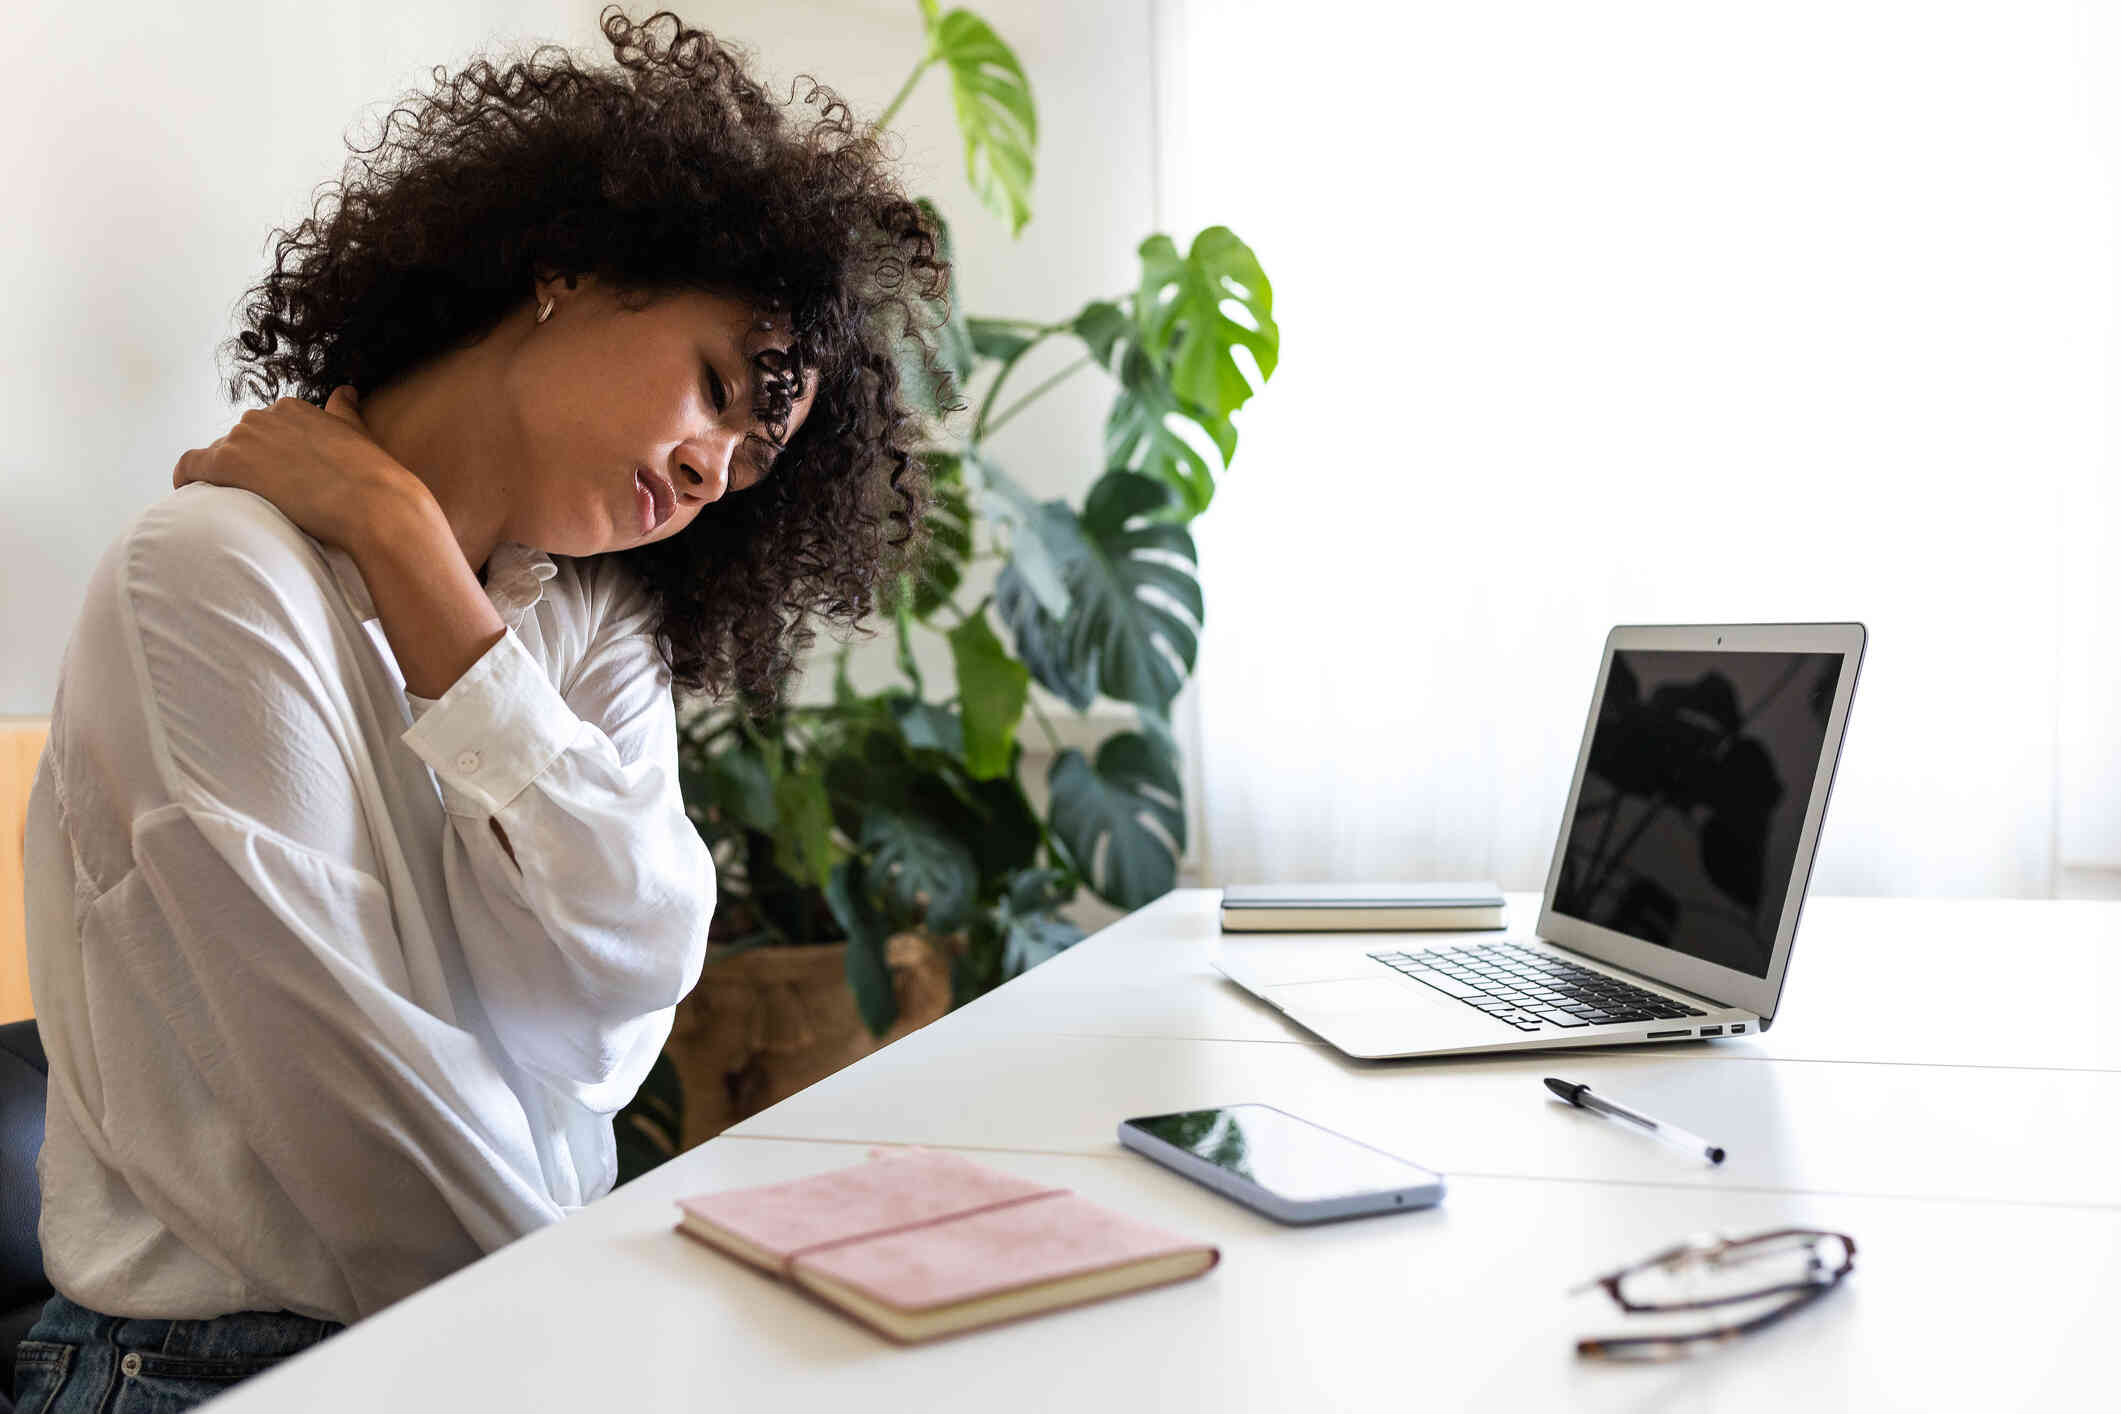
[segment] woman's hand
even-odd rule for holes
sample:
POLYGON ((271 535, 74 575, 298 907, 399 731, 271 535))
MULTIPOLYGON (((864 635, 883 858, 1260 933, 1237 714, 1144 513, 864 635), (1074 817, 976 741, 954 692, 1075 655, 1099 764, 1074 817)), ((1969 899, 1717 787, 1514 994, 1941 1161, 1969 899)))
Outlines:
POLYGON ((230 432, 206 448, 187 451, 177 462, 172 487, 198 482, 237 487, 264 497, 312 538, 351 551, 407 494, 427 494, 425 485, 371 438, 357 410, 358 393, 350 384, 335 389, 322 409, 297 398, 280 398, 269 408, 247 410, 230 432))

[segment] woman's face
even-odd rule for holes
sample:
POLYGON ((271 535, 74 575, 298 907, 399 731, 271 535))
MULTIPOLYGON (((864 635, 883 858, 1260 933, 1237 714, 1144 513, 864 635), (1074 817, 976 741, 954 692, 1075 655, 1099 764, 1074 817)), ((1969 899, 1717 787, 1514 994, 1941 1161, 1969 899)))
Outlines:
MULTIPOLYGON (((759 383, 790 341, 785 320, 762 316, 739 300, 696 292, 664 295, 639 311, 628 311, 593 276, 582 276, 571 291, 560 281, 539 287, 538 302, 554 297, 552 315, 530 329, 510 361, 503 395, 515 418, 522 464, 507 473, 514 496, 505 537, 559 554, 586 556, 668 539, 723 496, 743 494, 773 472, 774 433, 754 410, 759 383)), ((781 444, 793 438, 810 411, 817 390, 814 372, 788 411, 781 444)))

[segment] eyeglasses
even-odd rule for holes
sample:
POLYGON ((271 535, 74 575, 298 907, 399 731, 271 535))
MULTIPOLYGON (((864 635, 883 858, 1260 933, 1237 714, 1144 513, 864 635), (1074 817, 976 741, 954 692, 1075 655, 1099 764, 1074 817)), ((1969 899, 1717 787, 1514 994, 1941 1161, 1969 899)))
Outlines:
POLYGON ((1725 1324, 1679 1332, 1581 1339, 1576 1345, 1579 1356, 1635 1360, 1662 1360, 1688 1355, 1710 1343, 1730 1340, 1760 1329, 1817 1300, 1841 1282, 1853 1268, 1856 1242, 1845 1234, 1809 1229, 1784 1229, 1738 1238, 1700 1236, 1572 1289, 1571 1295, 1600 1286, 1629 1314, 1755 1307, 1753 1311, 1731 1310, 1725 1324))

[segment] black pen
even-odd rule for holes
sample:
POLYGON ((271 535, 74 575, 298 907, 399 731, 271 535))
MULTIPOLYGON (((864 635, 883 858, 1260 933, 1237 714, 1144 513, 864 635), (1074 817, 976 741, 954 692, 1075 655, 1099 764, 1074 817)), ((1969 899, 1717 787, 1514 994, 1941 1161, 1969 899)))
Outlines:
POLYGON ((1592 1110, 1635 1125, 1692 1154, 1704 1156, 1712 1163, 1720 1164, 1725 1159, 1725 1150, 1674 1126, 1662 1123, 1592 1093, 1587 1085, 1574 1084, 1550 1077, 1544 1080, 1546 1087, 1556 1095, 1574 1105, 1592 1110))

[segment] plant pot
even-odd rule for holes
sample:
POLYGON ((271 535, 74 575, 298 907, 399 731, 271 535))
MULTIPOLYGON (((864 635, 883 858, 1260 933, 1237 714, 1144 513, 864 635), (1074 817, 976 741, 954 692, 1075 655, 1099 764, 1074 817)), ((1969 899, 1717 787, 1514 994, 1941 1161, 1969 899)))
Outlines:
POLYGON ((690 1148, 946 1013, 952 998, 950 955, 922 931, 908 931, 889 938, 885 953, 899 1010, 898 1020, 882 1038, 874 1037, 860 1017, 845 971, 846 943, 753 947, 734 951, 711 943, 699 985, 679 1004, 667 1052, 679 1073, 684 1103, 680 1148, 690 1148))

